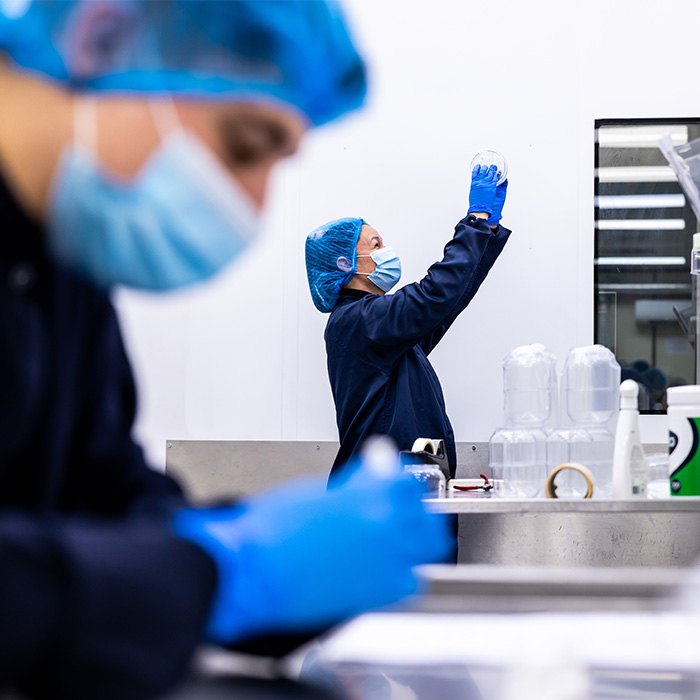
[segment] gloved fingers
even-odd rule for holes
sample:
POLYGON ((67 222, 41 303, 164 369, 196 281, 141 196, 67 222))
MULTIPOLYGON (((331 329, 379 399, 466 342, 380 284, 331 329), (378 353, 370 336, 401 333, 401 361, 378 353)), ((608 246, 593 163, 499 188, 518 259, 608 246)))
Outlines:
POLYGON ((361 520, 370 529, 367 538, 390 555, 410 564, 424 563, 431 561, 441 560, 449 549, 447 529, 444 518, 427 513, 422 500, 423 488, 410 474, 400 474, 392 479, 379 479, 375 477, 357 475, 354 481, 346 486, 344 492, 339 492, 337 497, 344 501, 342 510, 361 520))
POLYGON ((490 186, 493 181, 493 175, 490 168, 494 168, 497 166, 476 165, 472 172, 472 186, 477 188, 490 186))
POLYGON ((502 212, 506 197, 508 184, 508 180, 506 180, 496 187, 493 210, 487 221, 489 225, 494 226, 499 224, 502 217, 502 212))
POLYGON ((422 516, 403 520, 401 524, 402 536, 395 541, 392 546, 393 556, 410 565, 415 565, 431 563, 438 563, 446 560, 447 556, 452 552, 454 545, 449 529, 448 518, 442 515, 423 512, 422 516))
POLYGON ((425 512, 422 500, 424 494, 424 490, 419 482, 411 475, 407 473, 402 473, 389 483, 385 482, 384 486, 385 492, 385 499, 392 512, 399 516, 404 520, 415 517, 420 518, 425 512))
POLYGON ((386 525, 377 529, 377 542, 398 557, 411 564, 417 564, 443 560, 450 550, 450 541, 447 520, 444 516, 427 513, 422 500, 423 490, 419 482, 408 474, 402 479, 398 479, 388 487, 386 508, 365 506, 366 515, 381 523, 382 516, 386 516, 386 525))
POLYGON ((497 192, 496 186, 498 175, 498 171, 496 165, 488 166, 475 166, 473 170, 470 195, 469 199, 470 201, 469 213, 474 212, 481 212, 490 214, 493 208, 492 205, 497 192))

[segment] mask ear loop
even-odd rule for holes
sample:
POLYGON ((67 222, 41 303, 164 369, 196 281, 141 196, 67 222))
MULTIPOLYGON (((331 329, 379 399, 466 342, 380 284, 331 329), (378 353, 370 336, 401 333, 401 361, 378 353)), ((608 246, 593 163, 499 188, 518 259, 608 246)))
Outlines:
POLYGON ((148 104, 153 118, 154 124, 159 135, 161 142, 163 142, 174 133, 183 130, 183 127, 175 105, 171 97, 165 97, 163 98, 153 99, 149 100, 148 104))
POLYGON ((75 143, 85 149, 95 158, 97 158, 98 152, 98 138, 97 107, 96 100, 92 97, 82 95, 74 97, 73 104, 73 139, 75 143))
MULTIPOLYGON (((73 139, 75 143, 86 150, 96 159, 98 158, 98 126, 97 103, 94 97, 80 95, 74 98, 73 105, 73 139)), ((174 133, 183 129, 175 104, 170 98, 154 100, 149 100, 148 104, 152 115, 157 132, 162 142, 174 133)))

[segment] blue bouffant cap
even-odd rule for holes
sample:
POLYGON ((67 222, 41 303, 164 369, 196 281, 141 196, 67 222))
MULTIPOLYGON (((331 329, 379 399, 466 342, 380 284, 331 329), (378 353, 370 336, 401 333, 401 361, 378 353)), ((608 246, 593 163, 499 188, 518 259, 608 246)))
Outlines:
POLYGON ((300 110, 313 125, 323 124, 362 104, 366 90, 365 65, 355 49, 337 2, 323 0, 0 0, 0 51, 4 51, 16 66, 46 75, 74 89, 128 93, 166 93, 196 99, 282 103, 300 110))
POLYGON ((307 275, 311 294, 314 304, 319 311, 326 313, 333 309, 338 300, 341 290, 356 273, 357 263, 356 248, 362 226, 367 223, 361 218, 342 218, 327 223, 311 232, 307 237, 305 248, 307 275))

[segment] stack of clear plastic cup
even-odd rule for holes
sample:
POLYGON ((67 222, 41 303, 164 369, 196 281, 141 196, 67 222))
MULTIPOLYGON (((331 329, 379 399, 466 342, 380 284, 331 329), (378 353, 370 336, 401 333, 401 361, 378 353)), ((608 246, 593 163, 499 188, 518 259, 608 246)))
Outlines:
MULTIPOLYGON (((561 379, 561 415, 559 428, 548 436, 547 449, 547 468, 549 473, 562 463, 573 462, 582 463, 590 469, 595 479, 593 498, 610 498, 612 487, 612 467, 614 448, 614 436, 611 430, 619 409, 619 388, 621 376, 620 367, 611 351, 602 345, 592 345, 573 349, 567 357, 561 379)), ((573 471, 565 471, 557 481, 557 496, 562 497, 582 497, 586 492, 585 480, 573 471)))
POLYGON ((546 435, 543 430, 536 428, 511 427, 498 429, 491 437, 489 444, 489 463, 492 470, 496 495, 511 498, 534 498, 543 494, 546 475, 545 467, 546 457, 546 435))
POLYGON ((446 477, 437 465, 429 464, 411 464, 405 466, 405 470, 421 483, 424 489, 424 497, 429 498, 442 498, 446 496, 446 477))
POLYGON ((496 494, 504 497, 523 498, 533 498, 543 494, 546 476, 546 425, 555 412, 556 396, 556 357, 541 344, 518 347, 507 356, 503 363, 505 427, 496 430, 489 441, 489 463, 493 473, 496 494))
MULTIPOLYGON (((584 429, 573 427, 556 429, 547 437, 546 453, 547 473, 549 474, 560 465, 575 463, 582 464, 590 468, 595 459, 595 444, 591 435, 584 429)), ((573 470, 564 470, 557 476, 556 485, 556 494, 558 498, 572 498, 585 496, 588 488, 585 477, 580 473, 573 470)), ((594 485, 594 495, 597 495, 597 479, 594 485)))

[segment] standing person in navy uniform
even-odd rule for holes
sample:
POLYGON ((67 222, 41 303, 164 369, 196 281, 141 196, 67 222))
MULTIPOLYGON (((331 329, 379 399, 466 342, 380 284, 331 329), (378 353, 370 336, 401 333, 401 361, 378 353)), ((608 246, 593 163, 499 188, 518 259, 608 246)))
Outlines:
POLYGON ((332 221, 309 234, 306 241, 306 267, 312 298, 317 309, 330 315, 325 332, 328 372, 335 404, 340 446, 330 474, 338 476, 359 450, 366 438, 377 433, 390 436, 401 450, 410 450, 417 437, 444 439, 451 475, 455 475, 456 461, 455 437, 447 414, 440 382, 427 357, 472 299, 504 247, 511 232, 500 224, 508 182, 498 185, 496 167, 476 166, 472 173, 469 214, 458 223, 441 260, 432 265, 423 279, 387 294, 399 280, 402 268, 396 252, 384 243, 382 236, 362 219, 349 218, 332 221))
POLYGON ((201 282, 229 264, 255 236, 269 171, 280 158, 293 152, 305 131, 361 104, 365 89, 364 69, 336 5, 324 2, 135 2, 78 0, 62 2, 0 2, 0 325, 0 374, 0 687, 38 698, 135 699, 158 696, 181 676, 199 639, 234 645, 275 633, 309 633, 363 610, 396 600, 418 588, 412 566, 441 556, 442 525, 423 511, 418 494, 399 478, 378 481, 365 474, 330 494, 323 483, 292 485, 224 509, 190 509, 176 483, 149 469, 131 436, 136 394, 109 292, 116 284, 162 292, 201 282), (433 534, 409 551, 401 547, 408 521, 419 517, 433 534), (370 495, 389 506, 381 514, 364 506, 370 495), (340 563, 334 555, 338 546, 346 553, 340 563))

